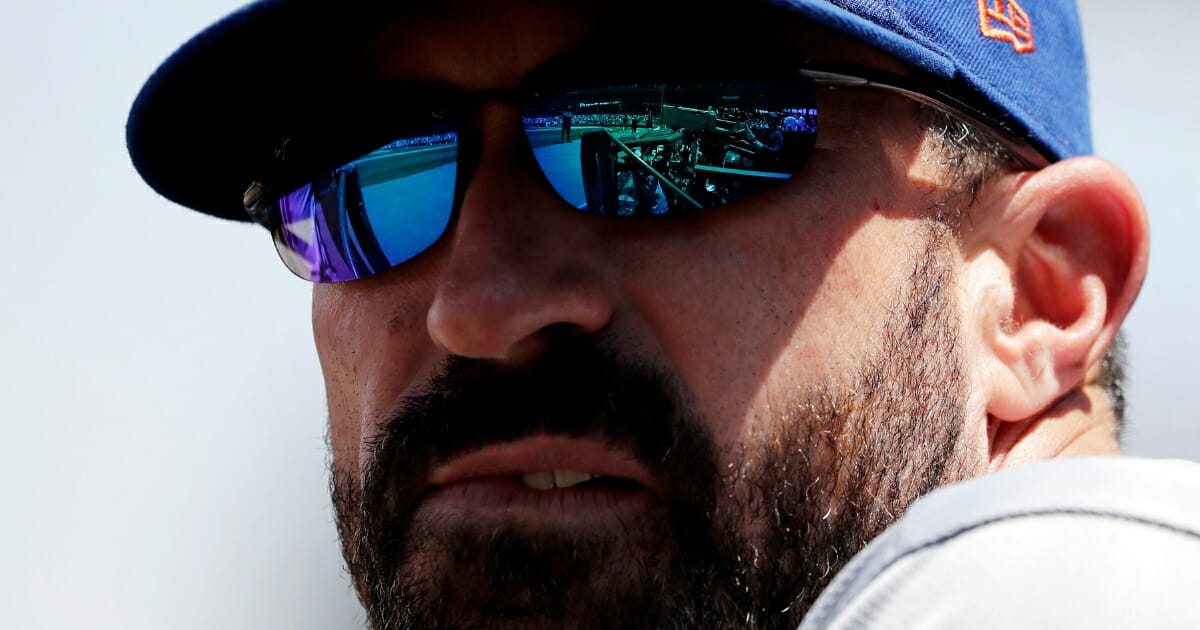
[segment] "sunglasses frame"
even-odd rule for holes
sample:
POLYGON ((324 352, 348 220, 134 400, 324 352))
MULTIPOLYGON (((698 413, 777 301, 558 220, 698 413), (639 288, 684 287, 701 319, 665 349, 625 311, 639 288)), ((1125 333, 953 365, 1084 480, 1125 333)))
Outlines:
MULTIPOLYGON (((840 65, 807 65, 794 72, 793 79, 810 81, 815 88, 857 91, 876 91, 900 96, 943 113, 976 129, 1006 148, 1018 167, 1027 170, 1039 170, 1054 161, 1037 148, 1030 134, 1021 131, 1005 117, 989 113, 933 85, 930 81, 865 67, 840 65)), ((273 233, 278 229, 277 201, 287 193, 280 194, 277 183, 284 179, 279 175, 286 168, 292 137, 284 139, 275 151, 268 175, 251 184, 243 196, 243 203, 249 217, 273 233)), ((488 88, 458 95, 449 106, 428 110, 431 120, 453 123, 483 103, 494 102, 518 107, 530 105, 571 90, 540 91, 520 88, 488 88)))

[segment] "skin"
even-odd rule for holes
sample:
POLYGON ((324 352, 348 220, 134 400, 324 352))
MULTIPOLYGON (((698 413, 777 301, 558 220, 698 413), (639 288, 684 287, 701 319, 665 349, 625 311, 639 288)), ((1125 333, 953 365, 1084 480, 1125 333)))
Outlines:
MULTIPOLYGON (((837 95, 855 118, 822 119, 824 137, 810 168, 771 200, 770 208, 742 205, 746 211, 714 212, 670 226, 636 219, 637 227, 572 212, 539 178, 520 150, 515 111, 496 105, 482 107, 476 124, 484 138, 480 162, 466 190, 453 232, 416 260, 378 276, 350 283, 314 287, 314 330, 329 393, 335 458, 344 462, 365 457, 351 450, 372 440, 391 403, 428 379, 448 355, 521 363, 545 348, 547 327, 564 324, 580 334, 597 332, 666 358, 692 390, 722 392, 697 404, 704 415, 727 420, 715 430, 720 441, 736 442, 755 430, 745 424, 748 409, 764 404, 772 389, 839 376, 873 345, 870 335, 907 279, 905 265, 879 265, 880 260, 904 261, 913 255, 912 241, 936 187, 933 173, 913 158, 923 138, 912 120, 897 134, 895 119, 912 118, 908 102, 871 95, 837 95), (772 232, 776 246, 764 246, 764 232, 772 232), (678 326, 679 321, 708 322, 703 326, 678 326), (897 106, 910 115, 886 113, 897 106)), ((466 90, 515 85, 536 64, 568 49, 580 35, 556 41, 543 33, 568 34, 571 28, 530 28, 529 19, 494 8, 496 15, 474 14, 480 22, 458 30, 458 37, 429 43, 435 52, 389 59, 381 70, 391 81, 439 79, 466 90)), ((865 48, 822 33, 841 47, 828 57, 896 70, 898 63, 865 48)), ((395 35, 405 41, 416 31, 431 39, 436 29, 416 28, 395 35)))
MULTIPOLYGON (((463 139, 477 150, 461 177, 458 216, 443 240, 411 262, 368 279, 314 287, 313 330, 326 381, 335 474, 362 481, 377 441, 402 400, 424 390, 450 357, 481 359, 498 366, 526 366, 567 338, 586 337, 657 365, 685 387, 716 448, 719 466, 738 468, 752 446, 773 435, 782 402, 795 390, 851 381, 864 360, 878 354, 880 336, 924 251, 928 211, 945 193, 912 104, 874 93, 825 95, 817 151, 798 177, 752 200, 677 221, 603 218, 573 211, 544 183, 521 141, 519 116, 505 105, 481 105, 463 139)), ((961 473, 967 476, 1052 457, 1117 452, 1107 398, 1094 383, 1097 363, 1133 302, 1145 272, 1147 238, 1144 211, 1133 187, 1115 168, 1095 158, 1069 159, 1036 173, 1003 173, 991 179, 946 247, 953 276, 951 318, 966 386, 955 420, 962 445, 955 457, 961 473)), ((514 86, 541 62, 567 51, 596 28, 586 10, 520 1, 429 9, 416 25, 395 24, 348 57, 354 67, 381 82, 432 81, 470 90, 514 86)), ((903 72, 895 61, 858 43, 795 21, 760 22, 745 46, 788 41, 798 57, 836 60, 903 72)), ((542 512, 524 527, 583 528, 561 512, 542 512)), ((815 466, 834 470, 838 454, 831 450, 815 466)))

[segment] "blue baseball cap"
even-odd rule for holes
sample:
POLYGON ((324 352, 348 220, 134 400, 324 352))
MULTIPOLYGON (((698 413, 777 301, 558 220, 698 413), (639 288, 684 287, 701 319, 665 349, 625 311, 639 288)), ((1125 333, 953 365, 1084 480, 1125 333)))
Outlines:
MULTIPOLYGON (((209 27, 181 46, 154 72, 135 99, 127 124, 127 144, 135 169, 152 188, 174 202, 214 216, 247 221, 241 195, 280 142, 279 129, 291 120, 312 116, 334 101, 346 101, 367 94, 352 76, 340 76, 332 62, 344 62, 347 51, 418 2, 263 0, 247 5, 209 27)), ((760 4, 773 5, 881 50, 940 83, 951 94, 986 111, 994 112, 1051 161, 1092 153, 1086 66, 1078 11, 1074 0, 1029 0, 1028 8, 1013 0, 768 0, 760 4)), ((715 17, 747 6, 740 2, 712 11, 715 17)))

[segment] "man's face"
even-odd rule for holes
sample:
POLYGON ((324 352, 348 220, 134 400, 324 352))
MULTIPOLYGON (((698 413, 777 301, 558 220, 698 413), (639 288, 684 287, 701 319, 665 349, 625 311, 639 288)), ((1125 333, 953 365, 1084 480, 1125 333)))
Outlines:
MULTIPOLYGON (((449 231, 432 249, 395 269, 364 280, 315 288, 314 328, 329 397, 336 507, 347 560, 373 624, 385 628, 544 627, 793 627, 837 569, 923 491, 980 469, 966 420, 979 414, 967 388, 969 359, 959 345, 955 234, 927 217, 942 198, 920 153, 922 137, 912 105, 880 94, 821 93, 821 128, 814 155, 795 178, 763 194, 676 220, 588 216, 569 207, 542 178, 523 141, 518 113, 506 105, 484 104, 459 134, 475 153, 460 170, 461 204, 449 231)), ((587 14, 538 2, 445 6, 422 15, 419 24, 393 28, 361 51, 380 80, 446 83, 466 90, 515 86, 527 72, 606 28, 587 14)), ((897 69, 882 55, 812 29, 770 20, 749 33, 739 24, 719 33, 672 24, 620 41, 644 43, 643 62, 668 65, 721 38, 722 63, 748 62, 766 51, 897 69)))

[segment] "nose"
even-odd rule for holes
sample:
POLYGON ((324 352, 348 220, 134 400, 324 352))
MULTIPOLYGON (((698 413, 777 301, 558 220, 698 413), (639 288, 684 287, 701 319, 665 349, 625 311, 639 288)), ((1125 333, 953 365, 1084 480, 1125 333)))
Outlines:
POLYGON ((557 336, 594 332, 609 323, 614 309, 597 220, 573 209, 546 185, 529 156, 530 148, 511 109, 483 131, 479 158, 464 191, 449 243, 449 253, 427 314, 427 330, 434 343, 449 354, 471 358, 518 361, 534 355, 557 336))

